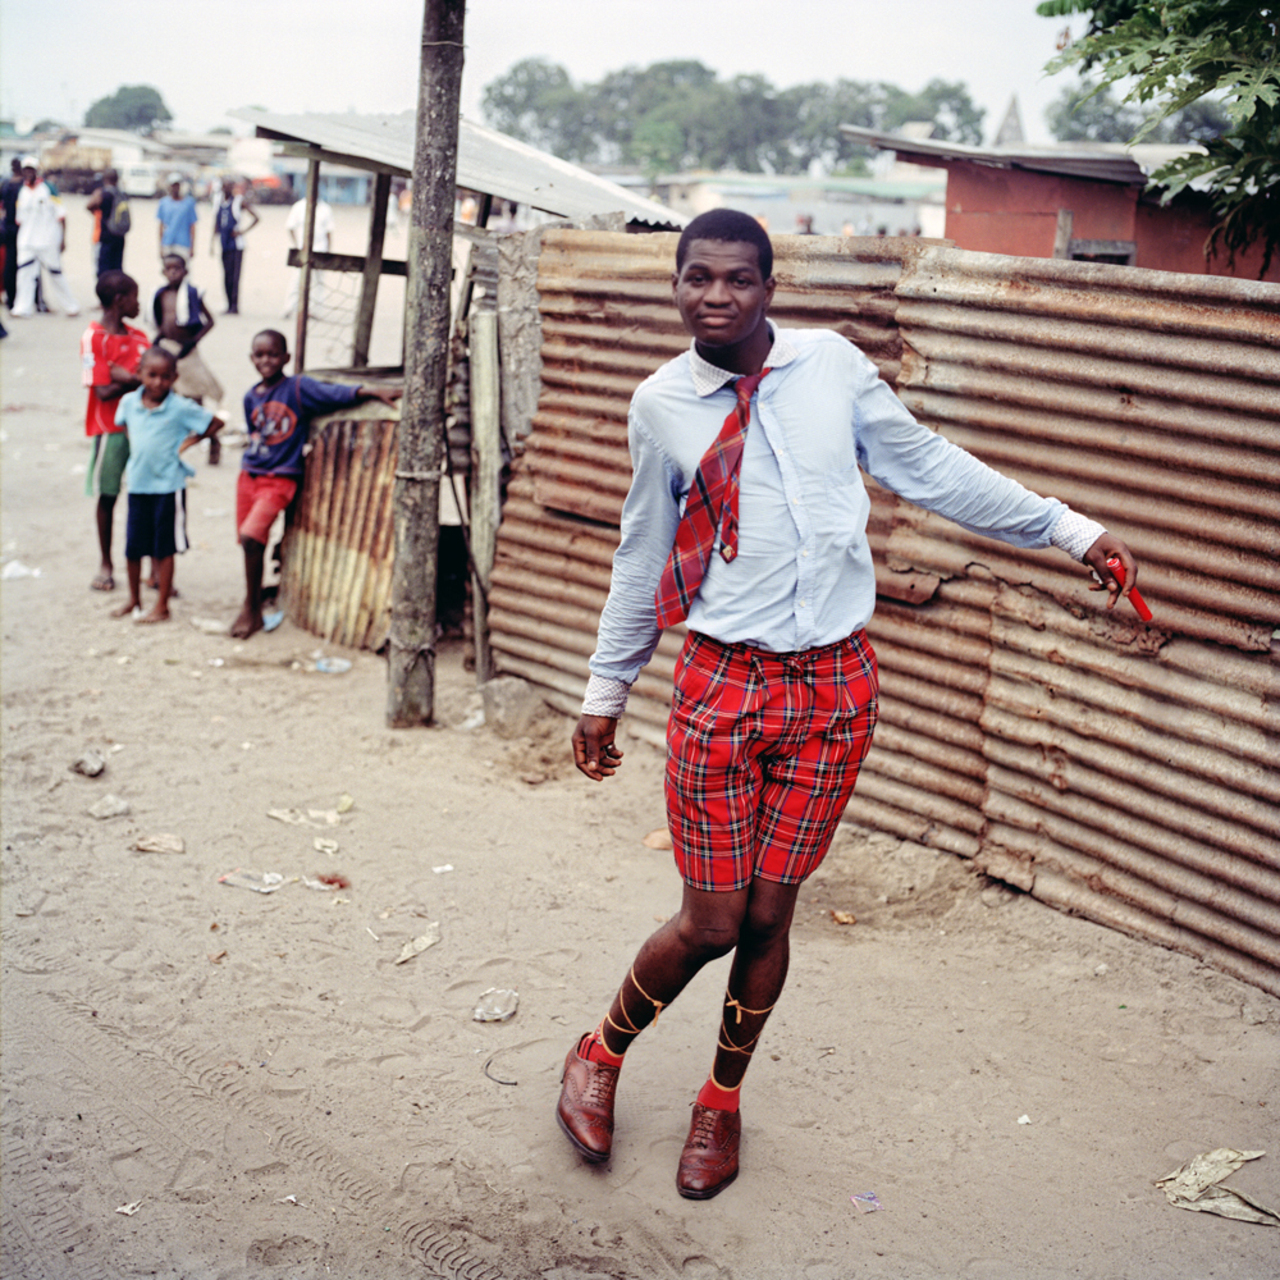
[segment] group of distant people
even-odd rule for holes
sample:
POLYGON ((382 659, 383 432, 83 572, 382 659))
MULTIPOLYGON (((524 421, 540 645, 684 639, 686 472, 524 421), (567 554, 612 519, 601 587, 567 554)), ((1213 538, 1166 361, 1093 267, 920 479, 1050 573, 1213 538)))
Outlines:
MULTIPOLYGON (((65 214, 57 189, 51 181, 40 176, 38 158, 30 155, 11 161, 11 174, 0 185, 0 209, 4 255, 3 287, 6 307, 14 318, 25 318, 49 309, 43 296, 46 286, 58 306, 69 318, 80 314, 80 307, 66 280, 61 264, 66 245, 65 214)), ((243 183, 226 176, 215 211, 210 253, 221 252, 228 314, 238 314, 241 271, 246 236, 260 220, 246 197, 243 183)), ((131 210, 115 169, 107 169, 85 208, 94 215, 94 275, 122 270, 125 241, 132 228, 131 210)), ((174 255, 189 263, 194 253, 194 230, 198 217, 194 195, 182 193, 182 176, 174 174, 157 209, 161 261, 174 255)))

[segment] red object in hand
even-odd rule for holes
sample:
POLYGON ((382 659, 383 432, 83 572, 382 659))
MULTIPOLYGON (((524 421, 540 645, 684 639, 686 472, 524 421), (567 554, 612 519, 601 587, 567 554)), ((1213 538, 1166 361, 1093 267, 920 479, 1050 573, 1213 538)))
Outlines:
MULTIPOLYGON (((1153 616, 1145 601, 1138 590, 1134 588, 1130 592, 1128 597, 1139 617, 1145 621, 1152 621, 1153 616)), ((1111 570, 1122 588, 1125 583, 1126 577, 1122 562, 1116 557, 1111 557, 1106 560, 1106 564, 1111 570)))

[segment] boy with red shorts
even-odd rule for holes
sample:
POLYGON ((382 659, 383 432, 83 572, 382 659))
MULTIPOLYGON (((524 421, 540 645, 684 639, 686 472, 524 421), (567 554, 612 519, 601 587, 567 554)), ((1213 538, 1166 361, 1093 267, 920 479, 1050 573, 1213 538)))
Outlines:
POLYGON ((286 377, 283 371, 289 360, 286 338, 275 330, 265 330, 254 336, 250 358, 262 381, 245 393, 244 410, 249 439, 237 485, 236 525, 245 560, 246 596, 244 606, 232 625, 231 636, 244 639, 263 628, 262 591, 266 548, 275 519, 292 501, 304 472, 304 452, 311 421, 317 415, 375 398, 392 407, 402 392, 362 386, 352 387, 319 381, 302 375, 286 377))
POLYGON ((578 1153, 591 1162, 611 1155, 614 1097, 624 1052, 709 960, 734 952, 710 1076, 698 1096, 677 1172, 677 1190, 685 1198, 709 1199, 733 1181, 739 1170, 739 1093, 748 1065, 786 980, 791 923, 800 886, 824 858, 871 741, 879 695, 875 659, 864 633, 875 603, 875 577, 865 530, 870 506, 859 467, 895 492, 966 527, 1023 547, 1057 546, 1094 568, 1115 602, 1122 590, 1105 559, 1118 555, 1131 590, 1137 568, 1125 543, 1056 500, 1037 497, 916 422, 858 348, 831 330, 776 330, 765 318, 774 293, 771 243, 755 218, 722 208, 694 218, 680 238, 672 281, 675 302, 693 343, 637 389, 628 419, 633 475, 581 719, 572 735, 576 767, 597 782, 614 774, 622 759, 614 738, 630 685, 655 650, 663 628, 688 618, 689 633, 676 671, 665 786, 669 828, 684 887, 680 910, 643 944, 598 1028, 582 1036, 566 1057, 556 1118, 578 1153))

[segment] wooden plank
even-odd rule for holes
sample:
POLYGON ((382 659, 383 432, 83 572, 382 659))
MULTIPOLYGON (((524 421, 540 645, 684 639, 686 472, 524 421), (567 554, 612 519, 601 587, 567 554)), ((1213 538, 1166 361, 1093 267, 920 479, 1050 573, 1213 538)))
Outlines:
POLYGON ((371 212, 369 246, 364 268, 359 307, 357 315, 353 345, 353 362, 357 367, 367 363, 379 280, 382 270, 382 254, 384 244, 391 179, 389 174, 379 173, 375 181, 371 212))
POLYGON ((481 683, 492 677, 492 660, 488 645, 487 599, 495 556, 497 532, 500 519, 501 433, 500 423, 498 327, 496 312, 477 311, 470 318, 470 378, 472 445, 476 461, 471 477, 470 546, 476 583, 474 606, 477 680, 481 683))

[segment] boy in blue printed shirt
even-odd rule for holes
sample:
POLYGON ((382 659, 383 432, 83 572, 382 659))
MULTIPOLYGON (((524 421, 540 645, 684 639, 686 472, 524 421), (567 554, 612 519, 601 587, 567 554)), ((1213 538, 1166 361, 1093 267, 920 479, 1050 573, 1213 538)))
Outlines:
POLYGON ((152 623, 168 620, 175 554, 187 550, 185 510, 185 478, 195 472, 180 459, 180 454, 200 441, 214 437, 224 424, 212 412, 171 391, 177 378, 177 362, 171 353, 154 346, 143 355, 137 371, 142 385, 121 398, 115 419, 128 433, 130 454, 125 478, 129 492, 126 540, 126 557, 130 595, 128 602, 113 612, 113 616, 134 616, 137 622, 152 623), (151 556, 157 575, 159 599, 149 614, 141 611, 141 560, 151 556))
POLYGON ((246 600, 229 633, 235 638, 246 638, 263 627, 262 607, 265 554, 273 522, 291 503, 304 473, 304 452, 312 419, 319 414, 374 399, 393 407, 402 394, 401 390, 327 383, 301 375, 286 377, 283 371, 289 360, 286 338, 276 330, 263 330, 254 337, 250 358, 262 380, 245 394, 244 410, 248 439, 237 484, 236 525, 245 560, 246 600))

